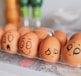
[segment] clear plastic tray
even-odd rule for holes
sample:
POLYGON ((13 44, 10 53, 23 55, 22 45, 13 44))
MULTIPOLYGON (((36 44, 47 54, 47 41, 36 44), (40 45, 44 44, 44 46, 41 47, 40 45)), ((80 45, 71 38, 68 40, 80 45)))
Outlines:
MULTIPOLYGON (((67 65, 73 67, 81 67, 80 63, 79 65, 78 63, 77 66, 66 64, 68 63, 63 62, 61 56, 61 52, 60 55, 59 60, 55 62, 56 61, 52 61, 50 60, 44 59, 37 55, 38 56, 32 57, 33 56, 23 54, 18 51, 20 53, 16 53, 16 54, 24 57, 27 58, 40 60, 43 62, 49 63, 48 62, 54 64, 60 64, 67 65)), ((47 31, 49 36, 51 36, 54 30, 46 28, 47 31)), ((71 36, 67 34, 67 37, 69 37, 71 36)), ((3 50, 2 48, 3 52, 5 52, 4 49, 3 50)), ((34 28, 32 31, 33 33, 34 28)), ((37 31, 41 31, 42 30, 39 30, 37 31)), ((46 31, 45 30, 43 31, 42 32, 46 31)), ((36 51, 39 52, 39 51, 40 50, 36 51)), ((50 65, 51 64, 49 64, 49 65, 50 65)))

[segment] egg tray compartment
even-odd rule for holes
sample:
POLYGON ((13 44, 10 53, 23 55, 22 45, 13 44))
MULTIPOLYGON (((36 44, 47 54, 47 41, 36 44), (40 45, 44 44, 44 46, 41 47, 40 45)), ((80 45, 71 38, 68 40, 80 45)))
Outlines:
MULTIPOLYGON (((35 68, 38 69, 38 68, 34 67, 40 65, 41 68, 41 65, 43 65, 43 66, 46 65, 47 66, 47 65, 50 66, 51 65, 51 66, 63 66, 63 67, 70 67, 70 68, 81 68, 81 65, 79 65, 76 67, 72 65, 70 65, 61 61, 61 59, 58 62, 54 62, 54 61, 49 61, 50 60, 43 59, 39 57, 33 57, 32 59, 31 56, 27 56, 19 53, 16 54, 13 54, 11 55, 11 54, 5 53, 4 50, 0 50, 1 52, 0 53, 1 53, 1 56, 0 57, 1 57, 0 61, 2 61, 2 62, 11 63, 11 64, 16 64, 16 65, 19 65, 19 61, 23 60, 24 59, 34 60, 37 63, 32 67, 32 66, 30 67, 32 69, 32 68, 35 69, 35 68), (50 63, 46 63, 46 62, 50 62, 50 63), (3 57, 5 57, 3 58, 3 57), (16 59, 18 59, 16 60, 16 59), (51 64, 51 63, 53 63, 51 64), (54 63, 53 62, 54 62, 54 63)), ((39 69, 40 69, 40 68, 39 69)))
MULTIPOLYGON (((26 58, 35 59, 40 60, 44 62, 55 64, 60 64, 69 66, 74 67, 75 67, 75 66, 67 64, 67 63, 62 62, 61 56, 60 55, 60 60, 57 62, 52 61, 41 58, 39 56, 35 57, 32 58, 32 56, 28 56, 20 53, 17 53, 17 55, 22 56, 26 58)), ((53 30, 49 29, 46 28, 48 32, 49 35, 51 36, 53 32, 53 30)), ((77 67, 81 67, 81 65, 77 65, 77 67)), ((3 50, 2 50, 3 52, 5 51, 3 50)), ((40 30, 39 29, 39 31, 40 31, 40 30)), ((42 30, 42 32, 43 32, 43 31, 42 30)))

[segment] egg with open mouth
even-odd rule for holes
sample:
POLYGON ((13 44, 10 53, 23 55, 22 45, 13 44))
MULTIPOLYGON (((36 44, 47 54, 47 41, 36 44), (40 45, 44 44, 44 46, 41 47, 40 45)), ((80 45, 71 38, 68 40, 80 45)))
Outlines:
POLYGON ((18 45, 17 47, 19 36, 20 36, 19 33, 15 30, 10 30, 12 31, 8 31, 3 34, 1 44, 3 46, 1 46, 4 51, 11 54, 16 54, 18 50, 18 45))

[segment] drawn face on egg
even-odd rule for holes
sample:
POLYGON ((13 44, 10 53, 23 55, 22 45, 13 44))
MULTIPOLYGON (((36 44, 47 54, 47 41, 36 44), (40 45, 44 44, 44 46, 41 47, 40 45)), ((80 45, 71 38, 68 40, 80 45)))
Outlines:
POLYGON ((70 52, 73 47, 72 43, 71 45, 70 43, 67 47, 67 51, 69 54, 68 53, 69 56, 74 55, 72 56, 77 55, 81 53, 81 49, 79 48, 80 44, 79 43, 77 48, 76 46, 71 54, 70 55, 69 50, 70 52))
POLYGON ((31 53, 32 43, 32 39, 31 38, 27 38, 29 39, 25 41, 25 38, 23 36, 19 43, 19 48, 22 50, 20 52, 24 54, 29 55, 31 53), (29 50, 25 52, 24 49, 27 50, 25 49, 29 50))
POLYGON ((63 61, 64 61, 71 64, 81 64, 81 58, 80 60, 81 56, 81 40, 73 40, 69 42, 66 46, 62 54, 63 61))
POLYGON ((52 58, 53 56, 52 57, 53 54, 56 55, 58 54, 58 50, 56 49, 53 50, 55 51, 52 51, 48 48, 45 52, 45 54, 49 56, 50 54, 52 58))
POLYGON ((52 37, 49 37, 44 40, 46 41, 42 41, 44 42, 40 45, 40 49, 41 48, 39 53, 40 57, 41 57, 46 60, 50 62, 53 61, 53 62, 57 62, 59 60, 60 54, 60 44, 58 40, 56 38, 52 37))
POLYGON ((6 32, 2 37, 2 41, 1 43, 2 45, 2 50, 3 48, 5 52, 13 54, 17 53, 17 49, 18 51, 17 46, 17 45, 19 37, 19 33, 16 31, 10 31, 6 32))
POLYGON ((26 56, 36 57, 35 56, 37 55, 38 47, 39 38, 38 37, 35 33, 31 32, 28 33, 20 37, 19 42, 19 49, 21 53, 22 54, 26 56))

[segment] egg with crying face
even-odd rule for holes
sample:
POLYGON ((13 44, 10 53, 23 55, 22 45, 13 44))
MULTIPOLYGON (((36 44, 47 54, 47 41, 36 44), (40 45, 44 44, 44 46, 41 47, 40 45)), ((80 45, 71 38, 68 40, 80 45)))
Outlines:
POLYGON ((3 50, 8 53, 12 54, 16 54, 18 50, 18 46, 17 45, 19 37, 19 33, 17 31, 13 30, 11 31, 7 31, 7 32, 3 34, 1 43, 2 47, 3 50))
POLYGON ((25 56, 31 57, 32 58, 37 56, 38 50, 38 45, 39 41, 38 37, 35 33, 31 32, 27 33, 25 35, 21 36, 19 40, 19 45, 18 43, 19 47, 20 53, 25 56))
POLYGON ((47 62, 50 63, 55 63, 59 60, 60 54, 60 45, 59 41, 54 37, 51 36, 47 37, 44 41, 43 39, 43 43, 42 41, 40 45, 39 56, 47 62))
POLYGON ((68 64, 69 65, 73 66, 77 66, 81 64, 81 40, 80 39, 76 40, 77 39, 73 40, 72 40, 68 42, 64 49, 62 53, 62 61, 68 64))

